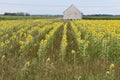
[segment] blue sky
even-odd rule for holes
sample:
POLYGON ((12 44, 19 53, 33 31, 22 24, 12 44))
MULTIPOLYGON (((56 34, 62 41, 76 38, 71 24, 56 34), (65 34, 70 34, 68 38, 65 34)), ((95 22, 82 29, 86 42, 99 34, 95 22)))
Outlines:
POLYGON ((0 0, 0 14, 3 14, 5 12, 26 12, 32 14, 63 14, 63 11, 67 8, 72 4, 74 4, 77 8, 83 12, 83 14, 116 14, 114 15, 118 14, 116 15, 120 14, 120 0, 0 0))

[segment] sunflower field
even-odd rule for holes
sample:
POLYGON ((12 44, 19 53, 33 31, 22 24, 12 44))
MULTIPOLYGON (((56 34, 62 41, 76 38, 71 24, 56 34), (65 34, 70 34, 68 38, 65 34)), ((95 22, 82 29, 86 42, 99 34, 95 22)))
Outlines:
POLYGON ((42 19, 40 20, 12 20, 0 21, 0 80, 119 80, 120 78, 120 24, 120 20, 60 20, 42 19))

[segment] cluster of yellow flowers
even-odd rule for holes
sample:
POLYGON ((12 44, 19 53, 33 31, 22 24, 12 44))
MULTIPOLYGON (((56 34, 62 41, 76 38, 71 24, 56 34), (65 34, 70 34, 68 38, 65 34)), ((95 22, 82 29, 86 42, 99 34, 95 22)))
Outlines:
POLYGON ((71 26, 74 33, 73 33, 76 40, 78 44, 78 46, 79 46, 85 42, 82 38, 81 40, 81 33, 78 29, 77 26, 75 26, 73 22, 71 22, 71 26))
MULTIPOLYGON (((45 35, 45 39, 40 41, 40 45, 37 55, 38 53, 39 58, 41 55, 42 54, 44 53, 45 54, 47 47, 49 47, 52 40, 53 40, 55 33, 58 29, 60 26, 60 25, 64 24, 61 22, 56 22, 55 24, 54 22, 52 26, 54 27, 49 33, 45 35)), ((43 30, 45 30, 50 29, 46 27, 44 28, 47 28, 43 30)), ((51 28, 51 27, 50 26, 50 28, 51 28)))
MULTIPOLYGON (((34 39, 34 37, 39 36, 40 36, 45 33, 49 30, 53 28, 54 26, 51 25, 53 24, 49 25, 49 23, 52 23, 52 20, 16 20, 18 21, 14 20, 10 21, 11 20, 7 20, 5 21, 0 21, 0 37, 1 35, 0 42, 0 52, 3 53, 7 52, 7 51, 12 51, 16 47, 20 46, 20 48, 16 50, 19 52, 24 51, 25 51, 26 48, 32 48, 28 46, 30 45, 28 44, 34 45, 34 43, 32 43, 34 39)), ((11 52, 8 52, 9 53, 11 52)))
POLYGON ((32 35, 29 34, 26 39, 26 44, 30 44, 28 43, 33 39, 32 35))
POLYGON ((10 36, 10 40, 15 40, 16 39, 16 35, 15 35, 11 37, 10 36))
POLYGON ((67 24, 65 24, 63 32, 63 35, 61 45, 61 52, 65 53, 66 51, 65 52, 66 48, 67 44, 68 46, 67 39, 67 24))
POLYGON ((120 21, 118 20, 109 20, 111 21, 105 20, 97 20, 99 21, 96 20, 92 21, 94 20, 89 21, 91 20, 83 20, 79 21, 74 21, 74 23, 76 23, 78 27, 79 27, 81 31, 83 31, 88 34, 91 35, 91 33, 93 37, 96 38, 95 41, 100 41, 96 39, 104 38, 107 37, 105 38, 109 37, 119 39, 120 37, 120 26, 119 25, 120 21))
POLYGON ((71 52, 73 55, 77 53, 75 52, 77 51, 73 50, 71 52))
POLYGON ((64 56, 66 53, 66 48, 68 44, 67 41, 67 24, 64 25, 63 35, 60 47, 60 56, 62 56, 62 62, 64 58, 64 56))
MULTIPOLYGON (((1 21, 0 24, 0 37, 1 35, 0 44, 0 51, 2 51, 4 52, 3 48, 4 46, 6 51, 8 47, 13 48, 19 45, 21 47, 20 50, 25 47, 29 47, 30 49, 30 45, 38 44, 39 46, 38 42, 40 42, 39 50, 38 51, 38 55, 47 51, 46 49, 48 48, 54 39, 53 39, 57 32, 60 27, 63 23, 65 21, 57 21, 53 22, 52 20, 28 20, 22 21, 23 20, 14 21, 16 20, 9 21, 1 21), (42 36, 44 37, 41 37, 42 36), (38 39, 39 38, 41 39, 38 39), (36 42, 38 43, 35 43, 36 42)), ((104 53, 110 52, 109 51, 109 47, 107 47, 108 45, 111 47, 110 43, 111 44, 116 43, 116 44, 119 48, 120 44, 120 27, 119 25, 120 21, 118 20, 109 20, 111 21, 103 20, 98 20, 100 21, 94 20, 77 20, 73 21, 70 21, 70 29, 67 28, 67 24, 64 24, 63 31, 62 40, 60 46, 60 55, 62 54, 63 56, 66 52, 66 48, 69 44, 68 45, 68 40, 67 31, 70 32, 68 31, 72 32, 73 36, 74 37, 77 44, 76 54, 77 53, 80 51, 82 51, 79 53, 84 53, 84 56, 87 52, 87 48, 89 48, 89 44, 96 47, 96 45, 100 47, 101 49, 101 46, 104 53), (78 49, 79 51, 77 51, 78 49)), ((76 53, 74 51, 74 50, 72 50, 72 54, 76 53)), ((23 50, 25 51, 26 48, 23 50)), ((28 50, 30 50, 29 48, 28 50)), ((19 53, 19 50, 18 51, 19 53)))
POLYGON ((0 45, 2 47, 6 44, 3 42, 1 42, 0 45))
POLYGON ((86 53, 87 52, 85 52, 88 46, 89 43, 90 42, 81 38, 81 33, 78 28, 78 26, 74 26, 76 25, 72 22, 71 21, 71 26, 73 31, 74 37, 75 38, 77 43, 78 49, 82 54, 84 57, 86 53))
POLYGON ((48 56, 47 61, 48 62, 50 62, 50 58, 48 56))
POLYGON ((33 20, 35 21, 30 22, 32 21, 27 22, 29 23, 31 24, 27 24, 27 23, 20 28, 18 32, 17 30, 18 35, 18 39, 19 38, 17 42, 19 43, 20 47, 19 51, 18 52, 22 54, 25 50, 27 53, 27 50, 30 50, 31 52, 31 47, 32 45, 36 46, 38 44, 34 43, 34 41, 36 36, 39 37, 37 36, 42 36, 40 35, 47 31, 47 29, 50 29, 52 27, 44 26, 45 22, 49 22, 48 21, 44 21, 43 19, 43 21, 39 20, 33 20), (41 25, 42 26, 39 25, 40 23, 41 25), (26 27, 24 27, 25 26, 26 24, 26 27))
POLYGON ((110 68, 106 71, 106 75, 109 76, 113 76, 114 75, 114 71, 115 65, 113 63, 108 67, 110 68))
MULTIPOLYGON (((92 46, 101 48, 101 52, 104 53, 108 54, 106 53, 108 53, 110 49, 110 45, 112 48, 113 43, 119 43, 115 45, 120 46, 120 24, 119 26, 120 21, 118 20, 79 20, 77 21, 72 21, 71 24, 76 35, 77 35, 78 31, 80 31, 82 35, 82 41, 79 36, 78 38, 77 41, 77 43, 85 43, 84 50, 85 48, 85 47, 89 47, 88 43, 89 44, 92 45, 92 46), (77 29, 74 28, 76 27, 77 29)), ((85 50, 84 51, 85 53, 85 50)))
POLYGON ((23 41, 19 41, 20 46, 21 46, 25 43, 23 41))

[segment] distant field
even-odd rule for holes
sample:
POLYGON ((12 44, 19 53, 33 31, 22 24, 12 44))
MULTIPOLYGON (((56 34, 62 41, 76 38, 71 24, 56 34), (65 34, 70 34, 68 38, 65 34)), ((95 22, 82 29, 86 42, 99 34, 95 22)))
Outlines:
POLYGON ((51 16, 0 16, 0 20, 17 20, 30 19, 28 20, 33 19, 54 19, 59 18, 61 17, 51 16))
POLYGON ((83 19, 94 20, 120 20, 120 16, 84 16, 83 19))
POLYGON ((120 80, 120 20, 78 20, 68 21, 70 20, 65 21, 65 20, 40 19, 38 20, 1 20, 0 23, 0 80, 120 80))
MULTIPOLYGON (((0 16, 0 20, 17 20, 30 19, 28 20, 33 19, 31 20, 38 19, 62 19, 62 15, 54 16, 56 15, 50 15, 46 16, 48 15, 41 16, 37 16, 33 15, 35 16, 0 16)), ((85 20, 120 20, 120 16, 93 16, 89 15, 91 16, 84 15, 83 18, 85 20)))

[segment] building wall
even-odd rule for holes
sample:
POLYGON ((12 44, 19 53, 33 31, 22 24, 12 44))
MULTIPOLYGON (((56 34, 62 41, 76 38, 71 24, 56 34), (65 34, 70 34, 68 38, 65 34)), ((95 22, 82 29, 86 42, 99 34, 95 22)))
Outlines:
POLYGON ((82 15, 83 16, 81 12, 73 6, 72 6, 69 8, 65 11, 64 10, 64 14, 63 19, 82 19, 82 15))
POLYGON ((68 13, 64 14, 63 20, 64 19, 82 19, 82 14, 80 12, 79 14, 73 13, 69 13, 71 14, 68 13))

